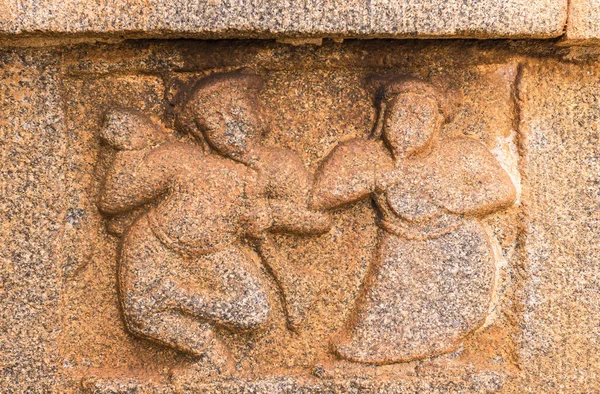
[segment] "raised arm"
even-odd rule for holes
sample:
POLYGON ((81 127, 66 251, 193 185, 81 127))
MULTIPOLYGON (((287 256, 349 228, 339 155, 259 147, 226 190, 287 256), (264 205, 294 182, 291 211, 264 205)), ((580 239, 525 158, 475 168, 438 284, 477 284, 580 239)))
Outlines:
POLYGON ((308 208, 309 195, 312 184, 312 177, 297 154, 289 150, 263 146, 260 150, 260 163, 257 163, 259 189, 268 206, 270 221, 270 230, 276 232, 286 232, 300 234, 320 234, 328 231, 331 226, 331 219, 328 213, 315 211, 308 208))
POLYGON ((177 144, 168 142, 171 138, 164 128, 150 117, 134 109, 126 109, 121 108, 107 111, 100 134, 101 138, 116 151, 115 156, 105 176, 99 197, 98 206, 101 211, 108 214, 119 214, 127 212, 153 199, 165 191, 168 183, 169 177, 172 172, 173 154, 177 149, 177 144))
POLYGON ((515 203, 516 195, 516 189, 510 177, 500 164, 484 145, 477 141, 466 138, 457 138, 443 141, 443 145, 438 156, 434 158, 433 173, 428 177, 429 195, 437 204, 455 213, 470 215, 485 215, 508 207, 515 203))
POLYGON ((391 167, 391 159, 380 141, 360 139, 355 139, 340 144, 326 157, 316 173, 315 180, 311 196, 310 206, 315 209, 329 209, 351 203, 367 197, 376 190, 375 180, 378 169, 385 167, 391 167))
POLYGON ((166 191, 173 172, 172 154, 169 150, 174 148, 176 144, 166 144, 153 149, 134 151, 118 151, 106 175, 101 191, 98 206, 101 211, 108 214, 120 214, 131 210, 152 200, 166 191))

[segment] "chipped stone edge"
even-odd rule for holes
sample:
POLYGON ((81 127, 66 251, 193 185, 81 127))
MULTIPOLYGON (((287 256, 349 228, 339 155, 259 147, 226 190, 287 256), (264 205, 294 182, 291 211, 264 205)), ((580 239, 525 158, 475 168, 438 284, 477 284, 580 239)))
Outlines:
MULTIPOLYGON (((429 31, 397 31, 392 27, 388 28, 374 27, 364 29, 359 26, 334 26, 322 25, 296 26, 292 23, 272 26, 266 20, 263 24, 231 22, 231 24, 218 26, 196 26, 192 23, 178 27, 161 26, 160 20, 144 26, 143 20, 132 20, 131 26, 114 26, 112 14, 107 15, 104 20, 96 21, 82 20, 80 26, 69 26, 69 22, 53 26, 51 22, 34 20, 28 22, 28 18, 19 7, 8 0, 7 16, 0 18, 0 46, 40 46, 69 45, 73 42, 119 41, 134 39, 276 39, 284 41, 288 40, 293 45, 306 40, 311 46, 316 41, 326 39, 337 41, 348 39, 512 39, 558 40, 565 45, 580 45, 581 41, 568 39, 568 25, 574 0, 564 0, 564 9, 554 15, 538 20, 530 27, 518 26, 512 29, 505 29, 496 22, 482 29, 482 20, 472 20, 466 28, 455 27, 451 29, 440 28, 429 31)), ((72 13, 75 17, 76 12, 67 5, 61 14, 66 18, 72 13)), ((53 0, 49 6, 59 7, 53 0)), ((343 21, 344 15, 339 15, 338 19, 343 21)), ((600 30, 599 39, 596 43, 600 45, 600 30)), ((206 0, 213 3, 218 0, 206 0)))
MULTIPOLYGON (((593 11, 580 6, 577 0, 567 0, 567 8, 562 21, 556 21, 555 26, 544 32, 539 30, 506 32, 492 30, 488 31, 481 31, 475 27, 478 23, 472 23, 473 27, 466 30, 442 31, 438 33, 402 32, 394 33, 379 31, 356 32, 322 28, 308 29, 290 27, 289 30, 282 28, 277 30, 246 27, 197 28, 169 29, 156 27, 127 29, 111 28, 104 29, 91 26, 73 30, 32 25, 28 26, 22 22, 20 26, 16 16, 11 16, 0 21, 0 47, 23 46, 29 47, 70 45, 82 43, 108 43, 141 39, 274 39, 292 45, 316 45, 324 39, 340 42, 346 39, 469 39, 554 40, 558 46, 569 47, 600 47, 600 22, 588 29, 576 26, 586 19, 585 13, 593 11)), ((591 15, 587 19, 600 18, 598 15, 591 15)))

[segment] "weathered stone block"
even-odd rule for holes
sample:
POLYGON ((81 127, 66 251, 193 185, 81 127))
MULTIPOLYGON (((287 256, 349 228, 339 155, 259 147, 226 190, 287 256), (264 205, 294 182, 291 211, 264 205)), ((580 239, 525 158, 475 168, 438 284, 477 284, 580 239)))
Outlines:
POLYGON ((598 274, 600 269, 599 247, 600 215, 600 151, 598 127, 600 118, 600 108, 598 104, 599 71, 596 66, 572 65, 551 61, 541 63, 533 61, 524 69, 519 96, 523 103, 521 129, 524 141, 523 182, 524 199, 529 201, 523 223, 525 227, 525 253, 523 257, 523 274, 526 279, 523 289, 523 346, 521 352, 525 368, 541 380, 532 379, 531 384, 540 387, 550 387, 559 392, 593 391, 600 386, 598 339, 600 335, 598 321, 600 302, 597 297, 600 286, 598 274))
POLYGON ((593 0, 574 0, 570 2, 569 11, 569 16, 567 24, 567 28, 565 34, 566 42, 570 44, 597 45, 600 40, 600 2, 593 0))
POLYGON ((25 50, 17 52, 3 51, 0 55, 0 154, 2 180, 0 184, 0 234, 3 245, 0 252, 0 392, 49 392, 54 385, 59 362, 56 356, 56 340, 60 325, 59 309, 62 284, 58 263, 61 259, 61 240, 65 218, 64 180, 65 176, 64 158, 67 142, 63 108, 61 102, 60 78, 55 69, 57 56, 47 51, 32 51, 25 50))
POLYGON ((566 6, 563 2, 449 2, 370 3, 370 8, 351 8, 351 3, 253 3, 249 9, 225 1, 204 3, 108 4, 98 13, 88 3, 9 3, 0 25, 8 39, 0 52, 0 337, 0 392, 60 393, 449 393, 595 392, 599 389, 600 235, 599 69, 593 56, 580 59, 554 41, 360 40, 309 42, 316 45, 292 46, 265 40, 141 40, 77 43, 95 37, 271 37, 301 43, 298 37, 557 37, 563 30, 566 6), (41 32, 62 37, 47 41, 41 32))
POLYGON ((399 38, 408 37, 547 38, 562 35, 567 13, 567 0, 543 0, 529 1, 521 0, 499 1, 490 0, 468 1, 379 0, 370 2, 339 0, 316 1, 245 0, 227 1, 223 0, 118 1, 89 2, 78 0, 58 1, 54 0, 30 1, 3 0, 4 11, 0 16, 0 34, 43 34, 134 35, 148 37, 174 37, 231 38, 250 37, 254 38, 309 37, 392 37, 399 38))

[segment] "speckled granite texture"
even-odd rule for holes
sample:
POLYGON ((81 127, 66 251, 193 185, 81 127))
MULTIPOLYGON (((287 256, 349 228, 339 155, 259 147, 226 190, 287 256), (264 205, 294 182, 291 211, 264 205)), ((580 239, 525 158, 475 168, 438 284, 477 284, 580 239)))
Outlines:
POLYGON ((361 0, 315 0, 293 1, 269 0, 258 1, 242 0, 97 1, 73 0, 60 1, 52 0, 1 0, 0 34, 84 34, 97 35, 161 37, 237 38, 242 37, 265 38, 280 38, 285 36, 350 37, 372 38, 377 37, 409 38, 414 37, 529 38, 550 38, 562 35, 567 15, 567 0, 481 0, 473 1, 451 0, 377 0, 365 2, 361 0))
POLYGON ((1 99, 0 136, 2 143, 0 150, 1 171, 0 194, 0 235, 3 247, 0 255, 0 392, 50 392, 54 386, 60 362, 55 357, 57 336, 60 331, 60 318, 58 314, 62 284, 60 269, 56 264, 60 259, 60 245, 66 221, 64 186, 65 177, 64 156, 66 149, 66 128, 61 96, 60 79, 56 72, 58 58, 54 54, 24 51, 20 53, 3 51, 0 57, 0 95, 1 99))
POLYGON ((600 41, 600 2, 593 0, 571 0, 569 10, 569 15, 565 37, 567 41, 573 44, 592 45, 597 45, 600 41))
POLYGON ((268 41, 133 40, 122 43, 0 48, 0 360, 0 393, 450 393, 586 393, 600 390, 600 240, 600 102, 600 68, 593 54, 581 58, 554 42, 351 40, 296 47, 268 41), (211 307, 201 287, 223 297, 211 307), (208 337, 190 336, 190 326, 208 337), (133 197, 123 191, 140 185, 133 197), (228 293, 227 282, 239 287, 228 293))

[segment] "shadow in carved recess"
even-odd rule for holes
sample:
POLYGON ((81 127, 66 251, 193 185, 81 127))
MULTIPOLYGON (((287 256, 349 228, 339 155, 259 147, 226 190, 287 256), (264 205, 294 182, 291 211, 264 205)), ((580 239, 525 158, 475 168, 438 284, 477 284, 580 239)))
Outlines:
POLYGON ((244 331, 258 330, 269 321, 271 304, 264 283, 244 239, 251 241, 280 286, 290 327, 298 329, 319 289, 303 286, 311 273, 288 266, 279 252, 269 233, 319 234, 328 231, 331 225, 328 214, 311 211, 307 207, 312 179, 298 156, 289 150, 263 146, 260 142, 266 123, 256 100, 261 78, 243 71, 209 76, 180 95, 176 111, 176 127, 194 137, 197 143, 178 143, 167 131, 144 115, 130 110, 119 109, 108 112, 101 137, 117 151, 106 175, 99 201, 99 209, 110 217, 108 227, 114 233, 122 233, 122 247, 119 264, 119 295, 126 327, 133 334, 171 347, 194 357, 197 361, 188 368, 171 372, 174 383, 233 373, 233 361, 227 348, 215 334, 215 326, 244 331))
MULTIPOLYGON (((314 209, 329 209, 365 198, 372 197, 380 214, 381 237, 377 252, 354 311, 342 330, 332 341, 332 348, 339 358, 357 363, 388 364, 426 358, 455 351, 464 337, 483 325, 491 303, 495 270, 494 258, 490 242, 478 218, 513 205, 517 192, 508 175, 489 151, 478 141, 465 137, 440 139, 440 132, 451 111, 443 96, 432 86, 420 80, 402 77, 373 78, 379 113, 371 138, 350 140, 339 144, 325 159, 317 172, 311 203, 314 209)), ((353 364, 338 363, 320 365, 314 372, 336 375, 353 364)))

